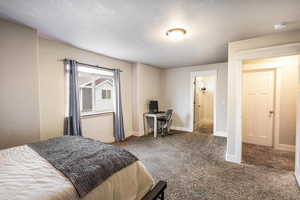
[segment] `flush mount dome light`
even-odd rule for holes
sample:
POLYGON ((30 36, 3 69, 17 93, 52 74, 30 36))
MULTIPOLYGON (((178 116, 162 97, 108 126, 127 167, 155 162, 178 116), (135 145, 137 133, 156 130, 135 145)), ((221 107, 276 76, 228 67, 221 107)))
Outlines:
POLYGON ((186 30, 181 28, 173 28, 175 29, 171 29, 166 32, 166 34, 170 39, 174 40, 178 40, 182 39, 185 35, 186 34, 186 30))

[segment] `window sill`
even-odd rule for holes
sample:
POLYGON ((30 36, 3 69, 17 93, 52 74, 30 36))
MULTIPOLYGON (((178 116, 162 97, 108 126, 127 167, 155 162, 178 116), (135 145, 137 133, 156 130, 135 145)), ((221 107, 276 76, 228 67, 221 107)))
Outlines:
POLYGON ((86 118, 95 117, 108 114, 112 114, 115 112, 113 111, 106 111, 104 112, 96 112, 82 113, 80 117, 82 118, 86 118))

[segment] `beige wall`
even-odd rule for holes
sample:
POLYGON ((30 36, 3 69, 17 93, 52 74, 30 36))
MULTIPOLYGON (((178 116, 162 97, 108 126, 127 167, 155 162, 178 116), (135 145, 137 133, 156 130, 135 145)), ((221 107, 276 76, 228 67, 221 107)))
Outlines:
POLYGON ((295 145, 296 139, 296 127, 297 103, 298 81, 298 70, 299 72, 298 56, 291 59, 291 63, 282 68, 282 75, 281 79, 282 81, 280 93, 280 99, 281 97, 280 106, 280 129, 279 142, 280 144, 295 145))
POLYGON ((143 113, 148 112, 148 104, 150 100, 158 100, 161 104, 161 74, 162 70, 158 68, 140 63, 136 63, 133 68, 133 75, 134 79, 133 82, 133 86, 134 90, 133 95, 134 100, 133 101, 133 127, 136 135, 143 135, 144 133, 143 117, 143 113))
MULTIPOLYGON (((85 63, 93 64, 106 67, 114 68, 118 68, 122 70, 121 79, 121 87, 123 111, 124 125, 126 136, 132 135, 132 63, 127 62, 111 58, 83 50, 58 42, 39 38, 39 65, 40 87, 40 110, 41 132, 41 139, 46 139, 52 137, 61 136, 63 133, 63 123, 65 108, 65 88, 64 69, 62 59, 67 58, 75 59, 85 63)), ((85 136, 91 136, 94 138, 107 142, 113 142, 113 123, 112 114, 106 114, 91 118, 82 118, 82 124, 85 136)))
POLYGON ((204 65, 188 67, 179 68, 175 68, 165 69, 162 74, 162 84, 161 82, 163 101, 163 109, 167 109, 169 108, 174 110, 173 125, 171 126, 184 130, 192 130, 193 124, 191 108, 192 101, 191 96, 191 72, 202 71, 217 70, 217 82, 216 89, 217 93, 216 100, 217 98, 216 106, 217 118, 216 131, 226 132, 226 120, 227 90, 227 63, 218 63, 216 64, 204 65))
POLYGON ((277 58, 265 59, 252 60, 244 62, 244 69, 261 69, 276 68, 280 68, 281 73, 280 96, 280 114, 279 137, 279 144, 295 145, 296 137, 296 117, 297 103, 296 105, 298 86, 298 56, 289 56, 285 57, 281 57, 277 58))
MULTIPOLYGON (((113 113, 105 113, 97 117, 93 116, 86 116, 82 118, 82 131, 85 135, 85 137, 89 137, 98 140, 103 141, 101 142, 111 143, 115 141, 114 136, 113 130, 114 130, 112 121, 113 123, 114 118, 113 113)), ((127 132, 127 137, 129 133, 130 134, 131 133, 127 132)))
POLYGON ((236 130, 237 123, 237 119, 239 114, 236 105, 238 101, 239 97, 237 95, 237 91, 239 86, 238 84, 241 77, 237 75, 237 64, 236 57, 240 51, 244 50, 248 50, 269 47, 287 44, 300 42, 300 31, 295 31, 291 32, 285 32, 273 35, 264 36, 251 39, 234 42, 229 43, 228 52, 228 117, 227 115, 228 122, 227 126, 228 128, 227 151, 227 155, 236 159, 237 159, 239 149, 235 149, 236 144, 236 140, 237 128, 236 130))
POLYGON ((39 140, 39 103, 38 88, 39 84, 38 79, 37 56, 36 52, 38 47, 37 32, 29 28, 0 20, 0 92, 1 96, 0 101, 0 149, 31 142, 39 140))
POLYGON ((138 69, 137 63, 135 63, 134 65, 133 63, 132 76, 133 77, 132 82, 133 87, 132 100, 133 122, 133 127, 134 135, 138 135, 142 133, 139 133, 139 116, 139 107, 137 106, 139 101, 139 87, 138 83, 140 82, 138 74, 139 74, 139 70, 138 69))

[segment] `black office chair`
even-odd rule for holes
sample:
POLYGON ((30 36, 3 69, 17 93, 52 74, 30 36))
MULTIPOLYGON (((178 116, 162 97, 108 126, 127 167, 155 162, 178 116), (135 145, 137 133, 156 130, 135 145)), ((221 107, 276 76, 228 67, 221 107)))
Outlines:
POLYGON ((158 127, 160 127, 160 129, 159 129, 162 136, 164 136, 170 132, 170 127, 172 123, 172 117, 173 111, 174 110, 171 109, 167 110, 166 115, 167 116, 159 117, 157 119, 158 127))

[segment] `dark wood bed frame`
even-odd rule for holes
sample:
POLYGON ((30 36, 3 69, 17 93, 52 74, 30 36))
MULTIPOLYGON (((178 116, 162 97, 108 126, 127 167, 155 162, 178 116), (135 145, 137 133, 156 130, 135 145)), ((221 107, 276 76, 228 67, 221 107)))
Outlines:
POLYGON ((154 188, 145 195, 142 200, 158 200, 156 199, 164 200, 164 192, 167 187, 167 182, 163 181, 159 181, 154 187, 154 188))

